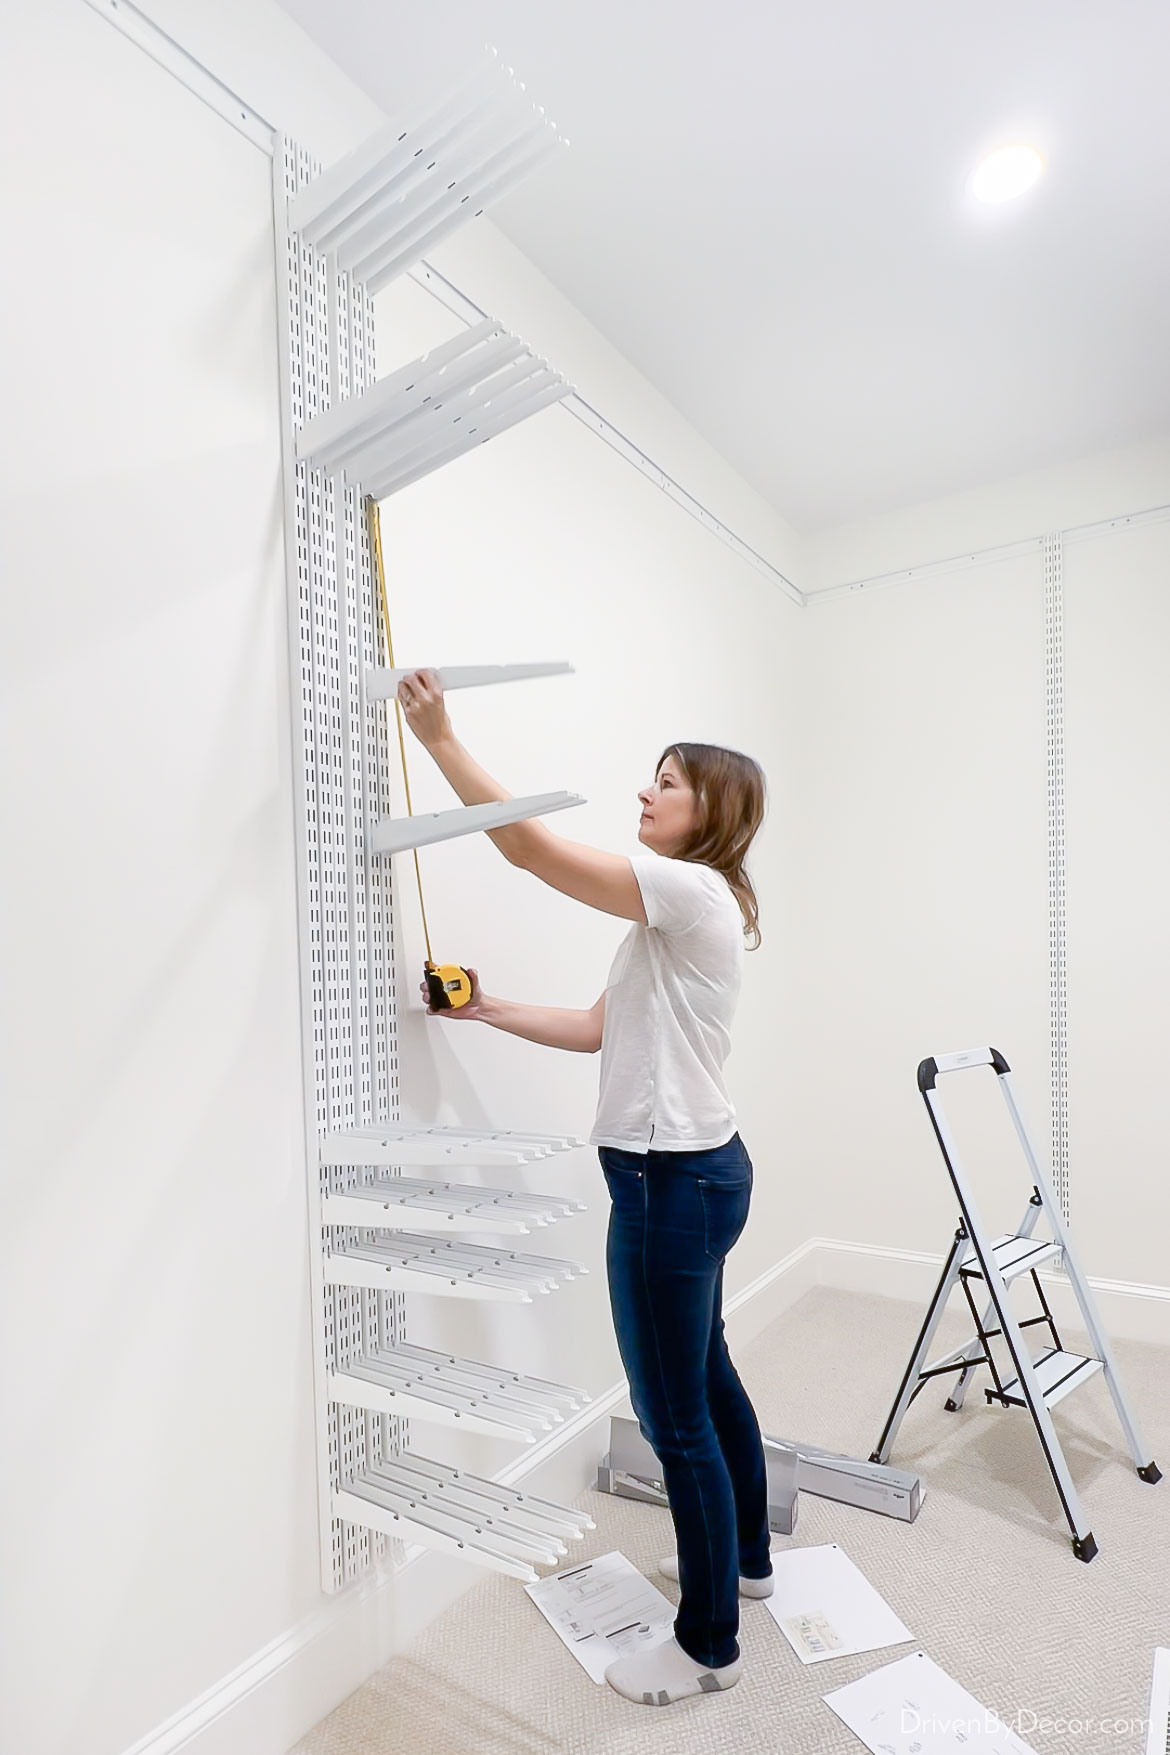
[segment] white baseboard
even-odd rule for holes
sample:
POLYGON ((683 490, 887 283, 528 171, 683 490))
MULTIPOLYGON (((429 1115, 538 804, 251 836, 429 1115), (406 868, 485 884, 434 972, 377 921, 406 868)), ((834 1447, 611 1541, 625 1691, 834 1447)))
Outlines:
MULTIPOLYGON (((908 1300, 920 1306, 924 1315, 942 1271, 944 1256, 814 1237, 795 1253, 808 1283, 908 1300)), ((1111 1340, 1132 1339, 1170 1347, 1170 1286, 1150 1285, 1089 1276, 1088 1282, 1106 1334, 1111 1340)), ((1075 1330, 1081 1327, 1081 1317, 1071 1285, 1062 1275, 1040 1271, 1038 1276, 1057 1324, 1075 1330)))
MULTIPOLYGON (((484 1575, 477 1566, 432 1551, 414 1548, 404 1564, 323 1601, 320 1610, 258 1652, 123 1755, 281 1755, 392 1656, 406 1650, 429 1623, 484 1575)), ((813 1286, 905 1299, 925 1310, 942 1270, 943 1256, 814 1236, 727 1300, 724 1311, 731 1345, 744 1347, 813 1286)), ((596 1481, 597 1466, 608 1445, 609 1415, 630 1412, 625 1381, 613 1385, 575 1418, 496 1477, 508 1485, 524 1480, 547 1497, 569 1502, 596 1481)), ((1170 1346, 1170 1288, 1091 1278, 1090 1283, 1107 1335, 1170 1346)), ((1070 1285, 1061 1276, 1040 1274, 1056 1322, 1075 1329, 1080 1319, 1070 1285)))

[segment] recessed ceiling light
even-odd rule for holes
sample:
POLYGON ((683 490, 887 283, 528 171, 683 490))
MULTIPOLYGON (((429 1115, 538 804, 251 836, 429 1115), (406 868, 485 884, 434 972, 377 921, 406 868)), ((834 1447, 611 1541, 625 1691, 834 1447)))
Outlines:
POLYGON ((1024 193, 1039 177, 1047 166, 1043 155, 1034 147, 1022 144, 1011 144, 992 151, 982 159, 972 175, 970 186, 972 194, 982 202, 996 203, 1012 199, 1024 193))

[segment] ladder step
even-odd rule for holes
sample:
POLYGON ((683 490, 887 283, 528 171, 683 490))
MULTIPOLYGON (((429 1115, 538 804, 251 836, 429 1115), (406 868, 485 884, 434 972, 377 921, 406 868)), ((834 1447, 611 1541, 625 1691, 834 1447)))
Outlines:
MULTIPOLYGON (((1103 1363, 1100 1359, 1052 1349, 1034 1359, 1033 1364, 1046 1405, 1051 1408, 1103 1368, 1103 1363)), ((1003 1400, 1015 1405, 1028 1406, 1017 1377, 1004 1385, 1003 1400)))
MULTIPOLYGON (((1020 1275, 1031 1271, 1042 1263, 1058 1254, 1060 1247, 1057 1243, 1020 1235, 1005 1235, 995 1240, 992 1248, 995 1262, 1005 1282, 1009 1282, 1020 1275)), ((967 1278, 980 1279, 984 1277, 976 1254, 973 1249, 963 1260, 959 1271, 967 1278)))

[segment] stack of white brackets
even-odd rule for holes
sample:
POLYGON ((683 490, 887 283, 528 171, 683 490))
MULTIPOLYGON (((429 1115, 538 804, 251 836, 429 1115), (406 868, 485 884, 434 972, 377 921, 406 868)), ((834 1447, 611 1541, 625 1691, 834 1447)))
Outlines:
MULTIPOLYGON (((584 1144, 572 1135, 499 1134, 400 1124, 396 1064, 391 854, 584 803, 567 791, 391 821, 386 702, 403 673, 378 668, 377 613, 363 500, 388 496, 569 393, 570 386, 499 324, 489 320, 382 381, 375 378, 371 295, 563 142, 507 70, 494 65, 410 126, 388 128, 323 173, 289 140, 276 155, 274 195, 281 317, 290 646, 298 794, 297 851, 312 1270, 323 1586, 333 1591, 365 1571, 395 1541, 447 1550, 529 1582, 591 1524, 586 1515, 470 1475, 430 1456, 431 1440, 462 1430, 535 1444, 589 1401, 584 1392, 487 1363, 450 1356, 407 1343, 404 1299, 416 1295, 535 1304, 584 1271, 577 1263, 529 1251, 529 1236, 580 1209, 574 1200, 485 1186, 467 1173, 524 1166, 584 1144)), ((567 664, 465 668, 440 672, 448 689, 568 671, 567 664)))

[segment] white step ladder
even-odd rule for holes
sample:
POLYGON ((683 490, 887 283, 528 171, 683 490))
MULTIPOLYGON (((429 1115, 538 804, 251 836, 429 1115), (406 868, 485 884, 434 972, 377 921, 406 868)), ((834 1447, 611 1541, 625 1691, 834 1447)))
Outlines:
POLYGON ((944 1407, 957 1412, 978 1365, 988 1364, 995 1384, 985 1389, 986 1401, 1029 1408, 1071 1532, 1074 1555, 1085 1563, 1092 1560, 1098 1548, 1084 1515, 1052 1421, 1052 1407, 1102 1370, 1140 1478, 1152 1484, 1161 1479, 1160 1470, 1150 1458, 1122 1390, 1119 1373, 1089 1287, 1077 1261, 1066 1225, 1025 1129, 1010 1083, 1010 1067, 998 1050, 986 1047, 923 1060, 918 1069, 918 1082, 959 1203, 961 1221, 896 1398, 871 1461, 885 1464, 906 1409, 930 1377, 958 1370, 960 1376, 944 1407), (1017 1232, 990 1241, 976 1210, 971 1188, 941 1109, 935 1083, 939 1075, 977 1066, 993 1067, 1033 1180, 1033 1190, 1017 1232), (1045 1261, 1065 1267, 1095 1352, 1086 1357, 1064 1349, 1035 1270, 1045 1261), (975 1336, 927 1366, 923 1364, 955 1283, 962 1286, 976 1326, 975 1336), (1031 1274, 1043 1313, 1020 1323, 1011 1311, 1007 1285, 1024 1274, 1031 1274), (1023 1341, 1023 1329, 1046 1324, 1052 1343, 1034 1358, 1023 1341), (1014 1375, 1002 1380, 989 1341, 999 1335, 1010 1353, 1014 1375), (981 1318, 972 1286, 982 1280, 989 1300, 981 1318), (1033 1236, 1042 1213, 1051 1227, 1051 1241, 1033 1236))

